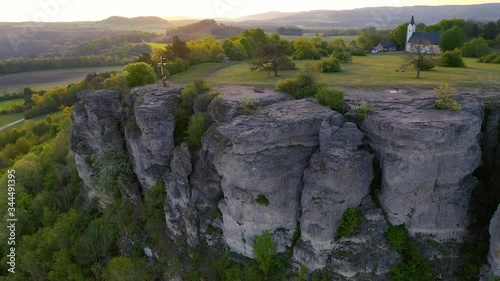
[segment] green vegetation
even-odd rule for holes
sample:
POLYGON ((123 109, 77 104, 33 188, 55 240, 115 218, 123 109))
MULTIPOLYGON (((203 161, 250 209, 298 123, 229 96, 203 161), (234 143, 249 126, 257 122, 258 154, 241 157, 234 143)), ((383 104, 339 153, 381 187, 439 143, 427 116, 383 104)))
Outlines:
POLYGON ((317 81, 317 71, 314 67, 310 65, 306 65, 304 69, 299 72, 293 77, 281 80, 276 83, 276 90, 282 92, 288 93, 294 95, 298 99, 299 99, 315 95, 321 87, 325 87, 325 84, 319 83, 317 81))
POLYGON ((363 100, 358 104, 350 105, 351 109, 351 112, 358 118, 363 119, 367 117, 373 110, 373 105, 369 103, 365 100, 363 100))
MULTIPOLYGON (((436 66, 432 69, 421 74, 422 79, 415 79, 415 72, 409 71, 398 71, 401 67, 401 54, 387 53, 379 53, 356 58, 353 63, 342 64, 342 71, 335 73, 317 73, 317 81, 321 83, 327 83, 335 87, 385 87, 397 85, 401 87, 414 87, 432 89, 444 81, 448 81, 451 85, 460 85, 472 87, 488 87, 492 85, 500 85, 499 65, 480 63, 474 58, 463 58, 467 68, 453 68, 436 66)), ((214 84, 266 85, 274 85, 281 79, 294 78, 300 70, 281 71, 280 77, 275 77, 264 72, 252 72, 248 70, 248 62, 239 62, 224 64, 218 64, 214 63, 197 65, 182 73, 170 77, 171 81, 186 83, 197 77, 203 76, 209 83, 214 84)), ((303 69, 309 64, 317 63, 317 61, 295 61, 298 68, 303 69)))
POLYGON ((321 105, 324 105, 329 107, 333 110, 342 113, 342 105, 344 98, 344 92, 341 90, 334 89, 330 89, 325 87, 326 88, 321 88, 315 95, 316 98, 321 105))
POLYGON ((92 159, 94 164, 93 166, 97 168, 98 172, 97 177, 97 187, 99 191, 105 194, 116 195, 114 196, 121 195, 128 189, 130 184, 134 181, 133 172, 128 155, 121 147, 110 144, 105 147, 96 155, 92 159))
POLYGON ((348 208, 344 213, 341 221, 337 229, 335 236, 335 240, 338 240, 343 237, 349 237, 358 226, 360 222, 361 212, 360 206, 356 208, 348 208))
POLYGON ((262 205, 267 206, 269 205, 269 201, 266 197, 265 195, 261 194, 259 194, 256 199, 256 202, 262 205))
POLYGON ((24 118, 24 114, 22 113, 17 113, 13 114, 10 114, 0 115, 0 127, 2 127, 13 122, 18 120, 24 118))
POLYGON ((317 66, 321 71, 322 72, 326 73, 337 72, 341 71, 341 66, 340 62, 337 58, 333 57, 332 57, 318 63, 317 66))
POLYGON ((448 83, 444 83, 439 86, 439 87, 434 89, 438 98, 435 103, 436 108, 441 109, 448 109, 453 111, 457 111, 462 109, 461 105, 455 100, 452 98, 457 94, 457 90, 451 87, 448 83))
POLYGON ((461 52, 458 48, 452 51, 445 51, 445 52, 441 54, 440 63, 441 66, 448 67, 465 67, 465 64, 462 58, 461 52))
POLYGON ((495 53, 493 53, 491 54, 482 56, 478 61, 479 62, 483 63, 487 63, 500 64, 500 55, 495 53))
POLYGON ((0 101, 0 112, 9 112, 16 111, 12 108, 21 107, 22 109, 22 105, 24 104, 24 99, 14 99, 10 100, 0 101))
POLYGON ((392 248, 403 255, 403 261, 399 264, 394 266, 391 270, 391 276, 394 281, 429 281, 434 280, 431 271, 431 264, 429 260, 425 258, 419 249, 414 245, 412 240, 409 236, 406 227, 403 225, 394 226, 390 224, 387 234, 387 240, 391 248, 392 248))
POLYGON ((127 72, 126 79, 130 88, 155 83, 156 77, 155 70, 149 65, 143 62, 138 62, 136 63, 129 64, 124 68, 127 72))
POLYGON ((466 41, 466 36, 465 34, 460 27, 456 26, 453 26, 453 27, 443 32, 440 38, 440 43, 439 45, 442 51, 452 51, 452 50, 461 48, 465 43, 466 41))
POLYGON ((201 141, 202 136, 205 134, 207 127, 207 121, 208 113, 202 113, 190 116, 189 124, 186 130, 186 141, 191 149, 192 151, 196 151, 200 149, 202 144, 201 141))
POLYGON ((242 111, 246 114, 252 114, 258 111, 258 104, 256 100, 252 98, 245 97, 242 101, 240 105, 242 111))
POLYGON ((269 231, 265 231, 260 235, 255 236, 255 242, 253 246, 253 251, 255 255, 255 258, 258 264, 260 269, 263 271, 266 276, 268 276, 269 271, 274 262, 273 257, 276 253, 276 247, 274 243, 272 235, 269 231))

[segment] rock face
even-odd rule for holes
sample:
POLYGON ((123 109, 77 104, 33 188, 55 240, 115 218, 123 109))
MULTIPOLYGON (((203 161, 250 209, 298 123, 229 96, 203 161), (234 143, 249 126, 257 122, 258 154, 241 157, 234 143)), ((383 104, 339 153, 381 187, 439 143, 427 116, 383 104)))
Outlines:
POLYGON ((425 233, 435 235, 435 239, 462 238, 469 221, 468 215, 470 195, 478 180, 471 176, 473 172, 481 163, 481 152, 478 139, 481 128, 481 119, 465 111, 455 112, 432 109, 432 105, 410 104, 379 111, 369 116, 362 124, 362 129, 366 135, 368 144, 375 153, 382 171, 382 187, 379 197, 381 204, 392 224, 406 224, 410 233, 425 233))
POLYGON ((284 251, 285 246, 290 246, 293 234, 296 229, 300 211, 300 195, 302 191, 302 175, 313 152, 319 145, 319 130, 322 119, 328 121, 335 114, 330 110, 315 103, 303 100, 294 100, 275 104, 264 108, 254 115, 236 117, 231 123, 220 126, 217 130, 230 141, 230 146, 224 150, 215 166, 222 179, 221 183, 225 199, 218 204, 223 216, 223 229, 225 241, 232 250, 247 256, 253 256, 252 247, 254 235, 259 235, 266 230, 274 233, 278 251, 284 251))
POLYGON ((302 231, 299 243, 295 249, 294 256, 299 263, 307 265, 311 269, 323 268, 333 247, 335 233, 345 211, 350 207, 355 208, 359 205, 363 197, 369 194, 369 187, 373 177, 372 155, 365 150, 362 141, 363 135, 354 123, 344 123, 343 116, 339 114, 331 119, 331 123, 323 122, 321 126, 320 137, 320 150, 312 156, 309 166, 304 173, 304 186, 301 199, 302 213, 300 225, 302 231))
POLYGON ((133 104, 133 108, 129 109, 125 118, 126 125, 125 136, 128 150, 132 158, 133 168, 142 187, 148 189, 154 185, 156 180, 165 176, 174 146, 174 137, 175 121, 172 113, 179 100, 180 87, 171 87, 167 88, 154 86, 146 86, 132 89, 129 103, 133 104))
POLYGON ((489 227, 490 239, 490 245, 488 257, 488 261, 491 267, 492 274, 496 276, 500 276, 500 204, 497 209, 495 214, 492 219, 489 227))
POLYGON ((76 103, 72 120, 73 126, 71 140, 71 146, 75 154, 77 170, 80 176, 84 181, 86 185, 90 187, 91 192, 94 192, 96 183, 95 172, 92 167, 90 157, 103 149, 106 145, 111 144, 119 146, 123 146, 124 141, 121 133, 120 120, 122 112, 120 104, 120 93, 115 91, 83 91, 78 94, 80 102, 76 103))
POLYGON ((80 101, 75 106, 75 111, 73 117, 73 132, 71 138, 71 144, 77 160, 77 168, 80 176, 93 193, 96 185, 95 178, 96 172, 91 163, 91 157, 108 145, 122 147, 126 149, 131 158, 134 170, 143 189, 147 190, 154 185, 156 180, 166 176, 174 145, 173 132, 175 125, 172 113, 174 107, 177 103, 180 87, 165 88, 156 86, 148 86, 133 89, 129 100, 123 101, 119 92, 113 91, 84 91, 78 94, 80 101))
MULTIPOLYGON (((477 181, 471 174, 481 164, 480 133, 483 108, 470 101, 460 112, 440 111, 433 109, 433 99, 409 97, 395 101, 369 99, 376 110, 361 123, 360 129, 341 115, 317 103, 314 99, 294 100, 290 96, 266 89, 263 93, 255 93, 252 88, 241 86, 223 86, 217 89, 222 94, 207 107, 213 123, 202 138, 202 148, 194 153, 184 144, 175 148, 173 135, 175 123, 172 113, 178 101, 180 87, 147 86, 134 89, 128 100, 123 100, 118 92, 108 91, 80 92, 73 117, 73 133, 71 139, 79 173, 91 190, 95 189, 96 168, 92 166, 92 157, 110 143, 127 151, 140 186, 134 194, 145 191, 162 178, 166 184, 165 215, 169 238, 194 247, 206 243, 211 246, 227 246, 233 251, 252 258, 254 237, 265 231, 271 231, 279 253, 292 248, 295 264, 304 264, 312 270, 325 267, 338 279, 387 280, 391 266, 400 262, 400 256, 389 248, 385 240, 386 218, 393 224, 405 224, 411 233, 430 234, 432 239, 462 238, 468 225, 470 197, 477 181), (361 210, 361 223, 350 238, 333 239, 346 209, 359 206, 361 210), (380 191, 369 189, 379 185, 379 180, 374 181, 374 162, 378 162, 381 174, 380 191), (255 113, 246 112, 242 104, 250 99, 259 107, 255 113), (376 205, 371 196, 377 196, 381 205, 376 205)), ((495 171, 499 166, 498 115, 490 115, 486 120, 484 154, 491 152, 485 159, 488 168, 495 171)), ((499 213, 498 209, 489 228, 491 236, 489 262, 498 275, 499 255, 499 213)), ((495 172, 487 184, 495 189, 495 172)))

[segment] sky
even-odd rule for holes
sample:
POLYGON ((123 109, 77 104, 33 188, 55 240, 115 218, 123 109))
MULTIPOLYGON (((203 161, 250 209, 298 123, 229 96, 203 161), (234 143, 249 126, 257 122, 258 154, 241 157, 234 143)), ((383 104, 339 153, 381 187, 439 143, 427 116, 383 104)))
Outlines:
POLYGON ((117 1, 113 0, 16 0, 12 1, 4 0, 0 13, 0 22, 11 22, 34 21, 40 22, 101 20, 111 16, 123 16, 127 17, 146 16, 157 16, 162 17, 183 16, 201 18, 234 18, 271 11, 291 12, 315 10, 342 10, 366 7, 387 6, 443 5, 458 5, 490 3, 499 1, 463 0, 377 0, 373 1, 365 0, 336 1, 330 0, 311 0, 305 1, 289 0, 164 0, 117 1))

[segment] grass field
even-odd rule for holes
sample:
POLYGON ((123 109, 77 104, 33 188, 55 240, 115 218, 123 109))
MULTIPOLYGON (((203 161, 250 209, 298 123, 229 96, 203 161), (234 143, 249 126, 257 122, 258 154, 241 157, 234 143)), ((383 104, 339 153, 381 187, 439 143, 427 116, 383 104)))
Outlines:
MULTIPOLYGON (((492 64, 478 63, 476 58, 464 58, 467 68, 459 68, 437 67, 430 71, 421 72, 421 79, 416 78, 416 71, 410 67, 404 72, 398 71, 402 62, 404 54, 398 53, 380 53, 361 57, 353 57, 353 63, 342 64, 342 71, 337 73, 319 74, 319 80, 332 86, 349 87, 378 87, 411 86, 423 88, 432 88, 444 82, 457 86, 465 86, 483 88, 493 86, 500 87, 500 65, 492 64)), ((273 85, 279 80, 293 75, 296 71, 279 71, 279 77, 274 77, 274 74, 267 72, 250 72, 248 61, 226 64, 207 64, 194 66, 187 71, 173 76, 169 79, 178 82, 186 83, 195 78, 202 78, 213 84, 232 84, 255 85, 273 85)), ((308 63, 314 63, 318 61, 295 61, 298 67, 302 68, 308 63)))
POLYGON ((64 87, 71 83, 77 82, 85 78, 87 74, 92 72, 117 71, 123 70, 123 66, 108 66, 104 67, 98 67, 80 68, 66 69, 48 70, 31 72, 27 72, 2 76, 0 78, 0 95, 7 92, 19 91, 25 87, 30 87, 35 90, 48 90, 60 86, 64 87))
POLYGON ((151 42, 147 42, 148 45, 151 46, 152 49, 163 49, 169 44, 163 43, 157 43, 151 42))
POLYGON ((21 98, 21 99, 8 100, 4 101, 0 101, 0 111, 9 109, 10 106, 15 105, 23 105, 24 103, 24 99, 21 98))
POLYGON ((2 127, 8 124, 18 120, 24 118, 24 114, 22 113, 14 113, 16 114, 12 114, 0 115, 0 127, 2 127))

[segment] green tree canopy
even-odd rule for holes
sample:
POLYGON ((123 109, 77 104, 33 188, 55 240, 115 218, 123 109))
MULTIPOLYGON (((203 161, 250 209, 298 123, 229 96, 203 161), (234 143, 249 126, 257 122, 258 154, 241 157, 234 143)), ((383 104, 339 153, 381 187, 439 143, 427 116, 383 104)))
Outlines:
POLYGON ((266 230, 260 235, 255 236, 255 242, 253 246, 253 250, 255 257, 260 269, 267 275, 273 263, 273 257, 276 253, 276 247, 274 243, 273 238, 270 232, 266 230))
POLYGON ((479 38, 475 38, 471 40, 471 41, 464 44, 461 50, 464 57, 470 57, 479 58, 490 53, 491 51, 488 45, 484 39, 484 38, 480 37, 479 38))
POLYGON ((318 50, 313 41, 309 40, 305 38, 300 38, 296 40, 295 40, 293 44, 295 50, 293 55, 294 59, 300 59, 298 60, 307 59, 320 59, 321 55, 318 50))
POLYGON ((360 47, 364 50, 371 50, 373 47, 373 40, 371 36, 366 32, 362 32, 357 38, 356 41, 356 45, 360 47))
POLYGON ((126 77, 129 87, 135 87, 155 83, 156 77, 155 70, 151 66, 144 62, 139 62, 135 63, 129 64, 124 68, 128 72, 126 77))
POLYGON ((466 40, 465 34, 464 33, 459 27, 455 26, 452 27, 452 28, 443 32, 440 38, 440 43, 439 45, 442 51, 451 51, 455 49, 456 48, 461 48, 464 44, 466 40))
POLYGON ((288 46, 277 43, 273 43, 266 46, 262 46, 259 50, 257 54, 257 58, 252 63, 251 70, 273 71, 276 77, 278 75, 278 70, 285 70, 294 69, 295 65, 287 56, 288 50, 289 50, 288 46))
POLYGON ((395 42, 399 50, 405 47, 406 43, 407 30, 408 22, 406 22, 404 23, 399 25, 391 32, 390 39, 395 42))

